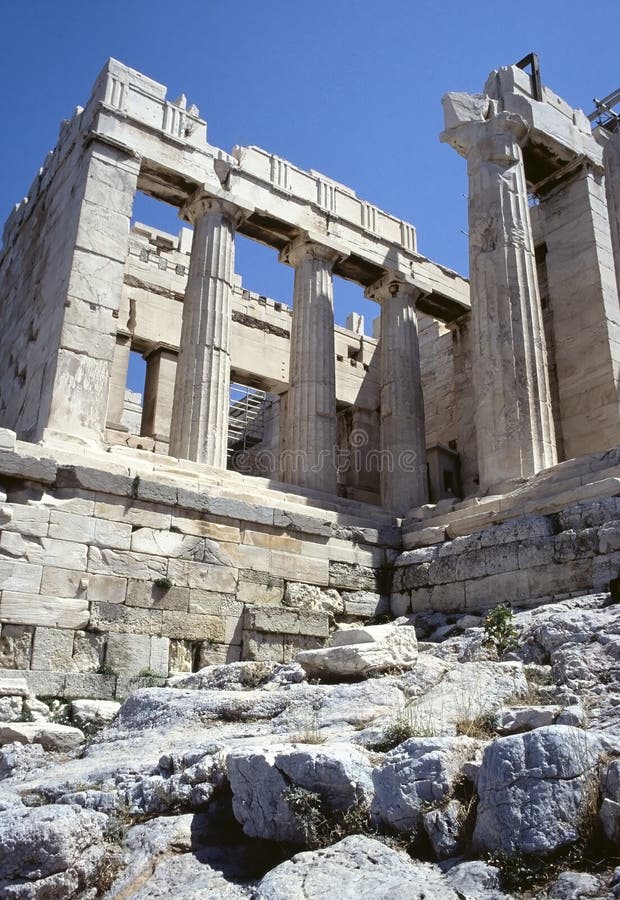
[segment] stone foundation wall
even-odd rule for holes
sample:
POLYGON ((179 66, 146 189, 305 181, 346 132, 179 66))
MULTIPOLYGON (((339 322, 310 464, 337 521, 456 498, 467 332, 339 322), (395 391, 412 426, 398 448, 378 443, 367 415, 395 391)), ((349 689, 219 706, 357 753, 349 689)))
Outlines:
POLYGON ((390 611, 382 580, 386 564, 396 556, 399 537, 396 527, 369 527, 370 521, 312 507, 301 513, 294 503, 277 507, 266 505, 257 485, 256 498, 232 496, 226 473, 220 473, 220 489, 205 489, 188 478, 123 474, 88 465, 63 465, 52 459, 25 455, 21 444, 19 452, 0 450, 0 670, 17 670, 26 676, 29 688, 39 695, 111 697, 125 694, 138 681, 237 659, 287 660, 300 649, 323 645, 335 620, 367 619, 390 611))
POLYGON ((395 563, 391 607, 394 615, 425 610, 481 612, 505 601, 518 606, 532 606, 594 591, 609 590, 611 581, 620 575, 620 496, 576 504, 550 515, 525 515, 442 543, 407 551, 399 556, 395 563))

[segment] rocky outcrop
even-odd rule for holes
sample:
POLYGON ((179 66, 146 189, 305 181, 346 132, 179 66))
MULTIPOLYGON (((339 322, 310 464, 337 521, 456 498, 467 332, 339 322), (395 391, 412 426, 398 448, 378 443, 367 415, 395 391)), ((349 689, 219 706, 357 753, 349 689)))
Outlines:
POLYGON ((0 894, 5 897, 33 898, 56 897, 71 898, 92 884, 105 853, 103 838, 108 817, 98 813, 67 806, 50 805, 45 807, 14 809, 0 813, 0 894))
POLYGON ((476 850, 499 850, 509 853, 550 853, 578 840, 588 817, 594 815, 598 785, 597 763, 606 748, 605 742, 597 736, 571 727, 554 725, 523 734, 500 738, 489 745, 484 754, 477 784, 480 799, 473 840, 476 850))
POLYGON ((370 764, 367 755, 346 744, 331 744, 325 747, 285 747, 277 751, 259 750, 241 750, 229 754, 225 760, 233 797, 233 810, 245 833, 253 837, 303 844, 307 825, 302 814, 297 812, 290 796, 291 788, 297 787, 313 794, 330 808, 344 810, 369 802, 373 792, 370 764))
POLYGON ((371 838, 352 835, 325 849, 312 852, 300 853, 274 869, 259 882, 255 896, 256 900, 323 900, 327 894, 336 889, 340 900, 375 900, 379 898, 397 897, 418 900, 431 897, 435 900, 457 900, 458 895, 443 876, 431 865, 413 862, 405 853, 394 850, 371 838))
POLYGON ((418 656, 418 649, 415 629, 406 625, 387 624, 381 625, 349 628, 336 631, 332 638, 332 646, 322 649, 302 651, 297 655, 296 660, 304 669, 309 676, 330 677, 366 677, 372 674, 415 667, 418 656))
MULTIPOLYGON (((415 667, 345 680, 308 681, 300 663, 245 662, 213 666, 172 679, 166 687, 141 688, 131 694, 108 725, 101 724, 115 709, 89 700, 44 704, 49 720, 6 724, 32 735, 72 733, 78 720, 91 735, 89 744, 11 743, 0 749, 0 820, 17 822, 1 890, 6 897, 87 896, 107 878, 109 900, 178 896, 216 898, 318 897, 334 891, 374 900, 386 884, 394 896, 460 897, 475 900, 503 900, 513 858, 526 873, 529 853, 536 859, 577 847, 598 825, 613 847, 620 838, 620 741, 617 737, 617 689, 612 661, 617 609, 600 594, 514 615, 519 641, 509 661, 492 660, 479 623, 460 631, 436 612, 424 620, 430 640, 420 644, 415 667), (423 843, 437 863, 421 862, 396 850, 398 835, 423 843), (581 653, 595 662, 591 674, 576 668, 581 653), (18 859, 32 860, 31 877, 19 868, 18 859), (490 851, 497 865, 474 858, 490 851), (588 726, 593 709, 596 729, 588 726)), ((536 883, 536 898, 605 896, 616 890, 611 871, 599 873, 568 872, 545 888, 536 883)), ((336 641, 374 634, 370 629, 340 627, 336 641)), ((390 630, 416 634, 410 623, 390 626, 390 630)), ((34 709, 40 701, 13 693, 34 709)))
MULTIPOLYGON (((375 793, 372 809, 373 818, 378 822, 383 823, 400 832, 413 832, 420 826, 424 812, 443 807, 453 792, 456 780, 461 774, 463 763, 475 756, 480 743, 467 737, 420 738, 408 739, 386 755, 383 763, 373 771, 375 793)), ((436 826, 429 823, 431 830, 436 826)))

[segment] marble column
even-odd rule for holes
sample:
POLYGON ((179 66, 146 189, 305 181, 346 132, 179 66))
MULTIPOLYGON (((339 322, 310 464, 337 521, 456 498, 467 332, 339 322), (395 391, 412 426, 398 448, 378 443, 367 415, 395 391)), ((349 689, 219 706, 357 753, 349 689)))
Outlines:
POLYGON ((482 491, 499 487, 502 482, 532 475, 557 461, 545 342, 521 145, 527 137, 527 126, 519 115, 496 111, 490 99, 481 95, 448 94, 443 99, 447 129, 440 137, 468 160, 470 275, 472 314, 472 362, 480 487, 482 491))
POLYGON ((426 456, 424 406, 421 379, 416 303, 422 292, 413 285, 405 283, 388 275, 367 290, 367 295, 381 303, 379 352, 380 356, 380 481, 382 506, 404 517, 411 508, 420 506, 428 502, 428 485, 426 456))
POLYGON ((226 468, 229 403, 231 314, 234 267, 234 235, 239 212, 232 204, 210 197, 200 190, 182 210, 182 216, 195 225, 186 292, 183 307, 182 327, 170 431, 170 455, 207 464, 222 469, 226 468))
POLYGON ((332 269, 339 256, 336 251, 300 237, 281 253, 281 260, 295 267, 292 325, 290 344, 289 386, 285 427, 283 470, 284 480, 292 484, 336 494, 337 486, 336 445, 337 438, 333 292, 332 269))

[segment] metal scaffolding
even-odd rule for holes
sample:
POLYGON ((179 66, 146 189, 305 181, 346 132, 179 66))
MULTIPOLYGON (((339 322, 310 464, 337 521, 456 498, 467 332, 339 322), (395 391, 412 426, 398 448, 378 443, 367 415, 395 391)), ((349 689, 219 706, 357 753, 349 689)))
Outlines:
POLYGON ((228 430, 228 462, 230 467, 235 454, 246 451, 260 443, 263 439, 264 433, 264 413, 266 392, 261 390, 237 383, 230 383, 230 400, 228 430))

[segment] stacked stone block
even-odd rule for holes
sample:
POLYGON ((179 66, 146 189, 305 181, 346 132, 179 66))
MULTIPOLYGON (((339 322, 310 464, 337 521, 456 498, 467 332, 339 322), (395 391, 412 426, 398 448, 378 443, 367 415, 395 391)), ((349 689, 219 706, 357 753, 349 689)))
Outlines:
POLYGON ((31 690, 41 694, 107 697, 126 694, 140 677, 166 677, 170 672, 191 671, 209 664, 246 658, 286 660, 302 649, 319 646, 329 637, 331 618, 324 612, 287 608, 282 604, 289 581, 353 592, 343 607, 343 618, 371 618, 381 599, 375 594, 374 604, 355 592, 376 589, 388 554, 395 554, 399 536, 395 528, 349 527, 311 507, 307 514, 232 496, 231 487, 200 491, 189 479, 160 480, 80 465, 58 465, 54 460, 0 451, 0 669, 23 672, 31 690))
POLYGON ((610 584, 620 573, 620 497, 614 497, 572 505, 555 514, 522 516, 439 544, 407 551, 396 559, 393 579, 392 612, 397 615, 428 610, 447 612, 464 611, 478 613, 505 602, 518 606, 533 606, 589 592, 609 590, 610 584))

